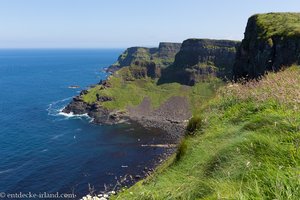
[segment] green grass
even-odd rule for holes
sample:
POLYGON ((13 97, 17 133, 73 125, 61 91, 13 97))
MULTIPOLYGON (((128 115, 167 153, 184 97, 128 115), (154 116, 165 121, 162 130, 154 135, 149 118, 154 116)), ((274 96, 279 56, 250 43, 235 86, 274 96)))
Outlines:
POLYGON ((179 199, 280 199, 300 199, 300 117, 298 97, 299 89, 293 92, 294 96, 289 94, 290 88, 295 89, 294 82, 300 81, 299 68, 290 70, 270 75, 261 82, 255 82, 244 85, 235 84, 223 87, 215 98, 207 103, 206 107, 202 107, 201 114, 203 118, 202 130, 192 136, 187 136, 179 149, 179 156, 170 158, 159 170, 146 179, 139 182, 132 187, 118 194, 113 199, 147 200, 156 199, 168 200, 179 199), (285 102, 277 96, 288 94, 285 102), (283 83, 278 85, 275 81, 281 78, 283 83), (268 91, 273 85, 276 89, 268 91))
POLYGON ((255 15, 257 23, 261 31, 260 33, 260 37, 266 39, 273 37, 273 36, 286 37, 300 36, 300 13, 269 13, 267 14, 261 14, 255 15))
POLYGON ((115 109, 120 110, 125 110, 129 106, 136 106, 140 104, 146 96, 151 100, 151 104, 153 108, 157 108, 165 102, 170 98, 174 96, 182 96, 187 97, 189 101, 191 106, 191 110, 195 112, 201 108, 205 101, 206 101, 214 95, 216 88, 220 86, 221 81, 217 80, 213 80, 209 82, 203 83, 199 83, 192 87, 188 86, 183 86, 178 83, 169 83, 160 85, 156 85, 157 81, 150 78, 135 79, 130 75, 129 68, 125 67, 118 71, 115 75, 110 77, 108 80, 112 87, 104 89, 100 84, 93 88, 89 89, 87 94, 83 96, 83 100, 88 103, 92 103, 97 102, 97 95, 111 97, 113 98, 113 101, 103 102, 102 105, 107 108, 113 110, 115 109), (125 81, 128 78, 134 81, 125 81))
POLYGON ((220 80, 216 78, 212 79, 207 81, 209 82, 200 82, 195 84, 194 86, 190 87, 190 91, 189 92, 188 97, 193 115, 196 116, 198 116, 201 111, 206 106, 208 101, 214 96, 218 88, 225 84, 220 80))
POLYGON ((180 84, 175 83, 162 85, 157 87, 155 81, 149 78, 132 81, 124 81, 120 78, 112 77, 110 81, 112 82, 112 87, 107 89, 101 89, 101 86, 98 86, 89 90, 89 93, 83 97, 84 101, 91 103, 96 101, 96 94, 103 96, 113 97, 114 100, 112 101, 102 103, 103 106, 109 109, 120 109, 118 110, 126 109, 127 106, 136 106, 140 104, 145 97, 149 97, 152 105, 155 109, 169 98, 173 96, 184 96, 189 88, 185 91, 180 84))

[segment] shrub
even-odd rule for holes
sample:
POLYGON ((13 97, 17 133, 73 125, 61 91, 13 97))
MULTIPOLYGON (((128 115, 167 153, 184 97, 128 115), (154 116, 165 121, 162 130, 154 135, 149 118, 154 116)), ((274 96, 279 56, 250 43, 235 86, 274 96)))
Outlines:
POLYGON ((188 134, 192 135, 196 133, 196 131, 200 131, 203 127, 203 122, 202 118, 198 116, 195 116, 191 118, 188 123, 186 130, 187 134, 188 134))

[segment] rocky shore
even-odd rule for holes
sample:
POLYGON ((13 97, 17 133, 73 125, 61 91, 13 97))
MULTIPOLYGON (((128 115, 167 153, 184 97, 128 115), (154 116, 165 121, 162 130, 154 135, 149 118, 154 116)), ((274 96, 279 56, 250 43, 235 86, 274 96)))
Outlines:
POLYGON ((65 113, 79 115, 86 114, 93 119, 93 123, 100 124, 110 125, 122 123, 127 123, 136 122, 146 128, 158 128, 163 130, 167 132, 169 136, 173 139, 178 140, 184 135, 186 125, 188 120, 192 115, 189 109, 189 105, 187 99, 184 97, 180 97, 178 96, 172 97, 156 109, 151 108, 151 102, 149 98, 144 98, 143 102, 139 106, 135 107, 128 106, 127 111, 114 110, 110 110, 102 106, 100 102, 110 101, 113 99, 106 97, 98 97, 98 101, 96 103, 88 104, 82 99, 82 95, 86 93, 83 90, 80 95, 73 98, 72 102, 61 111, 65 113))
MULTIPOLYGON (((159 157, 155 160, 153 162, 151 166, 143 167, 143 169, 141 173, 134 175, 130 174, 126 174, 116 179, 116 183, 115 185, 109 184, 111 185, 105 185, 105 191, 103 191, 95 192, 93 187, 89 187, 90 193, 85 196, 84 196, 79 200, 107 200, 118 193, 121 192, 135 184, 137 182, 149 176, 155 172, 155 168, 166 160, 169 156, 175 152, 177 148, 176 145, 151 145, 151 147, 155 146, 158 148, 165 148, 166 151, 159 157)), ((127 166, 121 166, 124 167, 129 167, 127 166)))

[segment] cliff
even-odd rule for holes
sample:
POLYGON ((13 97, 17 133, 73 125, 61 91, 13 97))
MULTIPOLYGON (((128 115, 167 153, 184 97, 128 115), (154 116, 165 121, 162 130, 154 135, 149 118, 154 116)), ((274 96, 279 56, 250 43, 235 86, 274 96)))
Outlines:
POLYGON ((300 63, 300 13, 269 13, 267 14, 258 14, 249 18, 246 29, 243 41, 237 53, 237 56, 233 71, 236 80, 240 78, 257 78, 263 75, 268 71, 277 71, 286 66, 300 63))
POLYGON ((164 70, 163 70, 161 79, 159 81, 160 84, 168 82, 177 82, 188 85, 193 85, 198 82, 204 81, 210 77, 231 78, 233 65, 235 61, 236 51, 241 42, 226 40, 195 39, 189 39, 184 41, 179 52, 176 56, 173 64, 164 70))
POLYGON ((115 63, 108 68, 108 71, 113 72, 123 67, 134 66, 144 67, 148 71, 148 75, 153 78, 158 78, 161 74, 161 69, 166 67, 173 63, 175 56, 180 49, 182 43, 173 43, 161 42, 158 48, 133 47, 126 49, 119 57, 116 63, 115 63))

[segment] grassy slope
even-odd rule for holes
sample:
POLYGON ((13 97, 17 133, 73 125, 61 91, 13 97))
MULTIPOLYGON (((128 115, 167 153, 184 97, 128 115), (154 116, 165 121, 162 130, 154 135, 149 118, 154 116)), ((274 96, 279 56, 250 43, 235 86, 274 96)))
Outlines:
POLYGON ((174 156, 153 175, 121 193, 112 199, 128 199, 132 200, 149 199, 278 199, 300 199, 300 171, 299 167, 300 161, 300 114, 299 110, 300 96, 300 70, 292 68, 286 71, 275 74, 271 74, 260 82, 253 82, 243 85, 230 85, 222 89, 214 100, 210 101, 202 113, 205 122, 201 130, 198 130, 194 136, 188 136, 181 145, 180 158, 176 160, 174 156))
POLYGON ((88 90, 88 94, 83 96, 84 101, 91 103, 96 102, 96 94, 103 96, 113 97, 114 100, 112 101, 102 103, 103 106, 110 109, 124 110, 128 106, 136 106, 140 104, 145 97, 149 97, 151 101, 153 107, 156 108, 173 96, 184 96, 188 98, 192 106, 193 104, 192 110, 197 111, 197 108, 200 108, 204 101, 213 96, 215 89, 221 85, 221 81, 216 79, 209 82, 199 83, 192 87, 188 86, 183 86, 178 83, 171 83, 159 85, 156 84, 157 80, 154 80, 150 78, 135 79, 134 81, 125 81, 126 78, 123 76, 128 76, 128 72, 126 67, 118 71, 115 75, 110 77, 108 81, 113 86, 109 88, 103 89, 101 85, 97 85, 97 86, 88 90))
POLYGON ((153 106, 156 107, 166 100, 167 98, 176 94, 184 95, 187 92, 181 86, 180 84, 168 84, 161 87, 157 87, 154 81, 149 78, 132 81, 124 81, 119 78, 113 77, 109 79, 112 84, 112 87, 104 90, 100 90, 101 86, 97 86, 94 88, 90 89, 88 94, 83 97, 85 101, 90 103, 96 101, 96 94, 100 94, 98 95, 113 97, 115 101, 105 102, 102 105, 110 109, 125 109, 128 105, 135 106, 139 105, 146 96, 150 97, 153 106))

